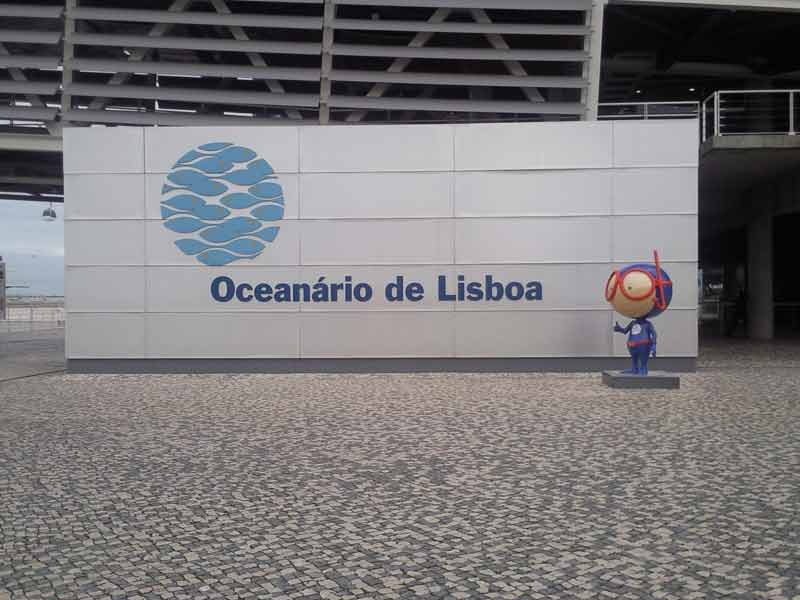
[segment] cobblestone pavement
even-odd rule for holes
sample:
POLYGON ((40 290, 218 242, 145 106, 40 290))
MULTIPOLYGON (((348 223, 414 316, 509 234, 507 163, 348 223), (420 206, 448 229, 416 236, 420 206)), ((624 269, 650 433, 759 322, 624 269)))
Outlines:
POLYGON ((178 598, 671 598, 800 599, 800 368, 771 368, 744 360, 733 368, 710 368, 685 378, 680 392, 643 393, 602 388, 597 375, 549 375, 45 376, 0 384, 0 598, 178 598))

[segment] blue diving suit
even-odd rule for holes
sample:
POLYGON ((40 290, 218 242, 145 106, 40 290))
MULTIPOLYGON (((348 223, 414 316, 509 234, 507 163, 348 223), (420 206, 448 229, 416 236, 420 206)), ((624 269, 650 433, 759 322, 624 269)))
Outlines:
POLYGON ((645 318, 638 318, 629 323, 625 328, 621 327, 618 323, 615 324, 614 331, 619 333, 628 334, 627 347, 632 359, 632 368, 629 372, 633 374, 644 375, 648 375, 648 362, 651 356, 655 358, 656 354, 657 334, 655 328, 651 322, 645 318))

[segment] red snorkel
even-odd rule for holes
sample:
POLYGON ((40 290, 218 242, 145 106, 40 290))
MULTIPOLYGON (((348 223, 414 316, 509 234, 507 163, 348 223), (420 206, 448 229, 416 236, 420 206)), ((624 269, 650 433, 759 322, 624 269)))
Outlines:
POLYGON ((654 306, 659 310, 663 311, 667 309, 666 296, 664 290, 664 285, 672 285, 672 282, 668 280, 666 282, 662 277, 662 269, 661 271, 659 256, 657 250, 653 250, 656 270, 656 278, 655 283, 656 291, 654 299, 654 306))

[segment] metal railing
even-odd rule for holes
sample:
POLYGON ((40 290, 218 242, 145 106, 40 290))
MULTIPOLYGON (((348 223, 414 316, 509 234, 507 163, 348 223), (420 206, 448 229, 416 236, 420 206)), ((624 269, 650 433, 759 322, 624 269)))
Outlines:
POLYGON ((800 122, 800 90, 783 89, 785 90, 725 90, 715 92, 703 101, 701 112, 702 141, 716 136, 737 135, 797 135, 797 126, 800 122))
POLYGON ((639 120, 662 119, 687 119, 698 118, 700 111, 700 103, 696 101, 674 101, 672 102, 631 102, 599 103, 598 108, 598 119, 603 120, 639 120))

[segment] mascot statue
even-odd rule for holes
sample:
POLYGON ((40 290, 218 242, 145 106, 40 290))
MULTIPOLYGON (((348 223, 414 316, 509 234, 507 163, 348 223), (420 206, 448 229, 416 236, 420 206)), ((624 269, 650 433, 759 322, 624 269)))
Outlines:
POLYGON ((605 298, 617 312, 633 320, 625 328, 616 323, 613 331, 628 335, 627 347, 632 359, 632 368, 624 373, 644 376, 648 375, 648 360, 656 356, 657 340, 657 331, 650 320, 664 312, 669 307, 673 294, 673 286, 670 277, 660 266, 658 253, 654 250, 654 263, 639 263, 626 266, 613 272, 606 283, 605 298))

